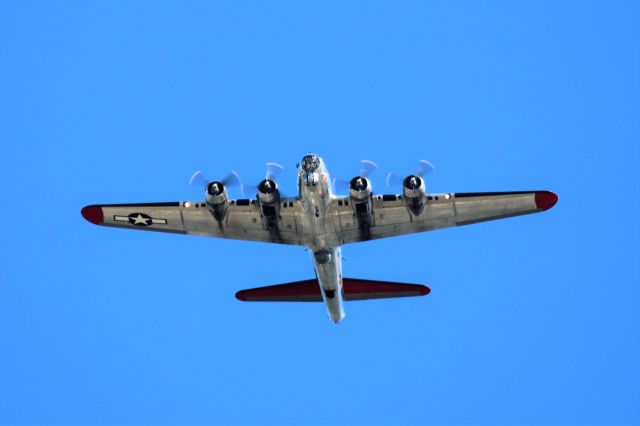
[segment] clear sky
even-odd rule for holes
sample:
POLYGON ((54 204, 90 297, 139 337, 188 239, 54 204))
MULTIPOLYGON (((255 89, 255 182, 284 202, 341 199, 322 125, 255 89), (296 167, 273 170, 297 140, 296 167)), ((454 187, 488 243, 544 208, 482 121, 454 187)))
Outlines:
POLYGON ((640 3, 635 1, 399 2, 17 1, 0 1, 0 224, 0 424, 640 424, 640 3), (191 200, 203 200, 201 189, 187 185, 195 169, 218 178, 235 168, 246 182, 258 182, 267 160, 285 164, 279 185, 290 194, 295 192, 295 163, 310 150, 322 155, 334 177, 351 178, 364 158, 376 161, 381 169, 373 176, 374 190, 383 193, 386 172, 411 173, 418 158, 428 158, 438 169, 427 179, 427 189, 436 193, 552 189, 561 198, 554 209, 540 214, 343 247, 345 276, 429 284, 433 293, 422 298, 350 303, 344 323, 333 325, 320 304, 248 304, 234 299, 236 290, 314 277, 310 256, 303 248, 101 228, 83 221, 79 210, 86 204, 191 200))

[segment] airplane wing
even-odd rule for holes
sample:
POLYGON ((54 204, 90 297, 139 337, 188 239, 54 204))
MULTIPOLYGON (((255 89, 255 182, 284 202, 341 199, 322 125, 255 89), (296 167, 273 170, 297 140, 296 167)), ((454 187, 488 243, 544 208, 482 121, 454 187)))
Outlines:
POLYGON ((217 221, 203 202, 181 202, 93 205, 84 207, 81 212, 84 218, 90 222, 98 225, 148 231, 153 231, 234 239, 297 245, 302 244, 299 238, 299 230, 301 226, 295 215, 302 211, 299 201, 292 199, 283 199, 277 228, 267 226, 261 214, 257 200, 239 199, 229 201, 227 213, 222 221, 217 221))
POLYGON ((449 194, 431 194, 427 196, 426 205, 419 215, 413 214, 407 207, 402 195, 372 195, 372 224, 365 230, 358 222, 354 208, 347 198, 335 199, 330 209, 333 213, 333 222, 336 230, 339 234, 339 241, 344 244, 433 230, 539 212, 549 209, 557 202, 557 195, 548 191, 526 191, 518 192, 453 193, 449 194))

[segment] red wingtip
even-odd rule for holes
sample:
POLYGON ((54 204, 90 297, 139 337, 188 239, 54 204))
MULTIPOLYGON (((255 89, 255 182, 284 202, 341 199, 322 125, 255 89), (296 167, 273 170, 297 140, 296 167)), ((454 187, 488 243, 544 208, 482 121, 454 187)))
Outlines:
POLYGON ((419 290, 419 294, 422 295, 428 295, 431 291, 430 287, 429 287, 425 285, 419 290))
POLYGON ((558 196, 554 192, 546 191, 540 191, 535 193, 535 201, 537 209, 543 211, 547 210, 551 208, 556 204, 558 200, 558 196))
POLYGON ((104 222, 104 218, 102 208, 98 206, 85 206, 81 211, 82 216, 88 221, 94 224, 99 225, 104 222))
POLYGON ((243 291, 238 291, 235 295, 236 298, 241 301, 247 301, 247 296, 245 292, 243 291))

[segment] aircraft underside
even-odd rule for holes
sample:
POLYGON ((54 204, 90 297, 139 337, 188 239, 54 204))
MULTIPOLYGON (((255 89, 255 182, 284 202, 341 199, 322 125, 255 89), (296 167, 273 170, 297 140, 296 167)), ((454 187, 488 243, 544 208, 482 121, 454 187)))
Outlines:
POLYGON ((554 206, 557 201, 556 193, 542 191, 427 194, 421 171, 402 180, 402 194, 373 195, 371 183, 363 172, 348 183, 349 195, 334 196, 329 174, 322 159, 312 154, 304 157, 298 167, 298 196, 294 198, 281 198, 274 176, 269 174, 258 186, 255 199, 229 200, 227 190, 230 180, 205 182, 205 202, 182 202, 93 205, 82 208, 82 216, 90 222, 103 226, 305 246, 311 250, 316 279, 240 291, 235 295, 241 301, 324 301, 331 321, 338 322, 344 318, 343 301, 399 297, 422 296, 431 292, 427 286, 346 278, 342 275, 341 245, 420 232, 545 211, 554 206))

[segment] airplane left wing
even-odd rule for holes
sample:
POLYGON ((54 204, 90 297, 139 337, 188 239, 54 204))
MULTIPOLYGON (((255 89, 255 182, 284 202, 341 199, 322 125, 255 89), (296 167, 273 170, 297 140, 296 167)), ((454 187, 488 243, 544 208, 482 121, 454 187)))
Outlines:
POLYGON ((298 220, 295 215, 301 208, 297 200, 283 200, 282 205, 288 206, 280 210, 280 218, 276 226, 269 225, 262 216, 259 205, 256 200, 241 199, 228 202, 227 213, 221 221, 216 220, 204 202, 179 202, 95 205, 84 207, 81 212, 84 218, 90 222, 98 225, 139 230, 163 232, 233 239, 297 245, 301 245, 298 220))
POLYGON ((557 201, 557 195, 548 191, 525 191, 520 192, 455 193, 441 194, 430 194, 425 197, 424 207, 418 214, 412 213, 401 195, 373 195, 371 202, 371 214, 367 221, 359 217, 356 206, 347 198, 335 199, 330 209, 333 214, 333 224, 339 235, 338 242, 344 244, 427 231, 540 212, 551 208, 557 201))

